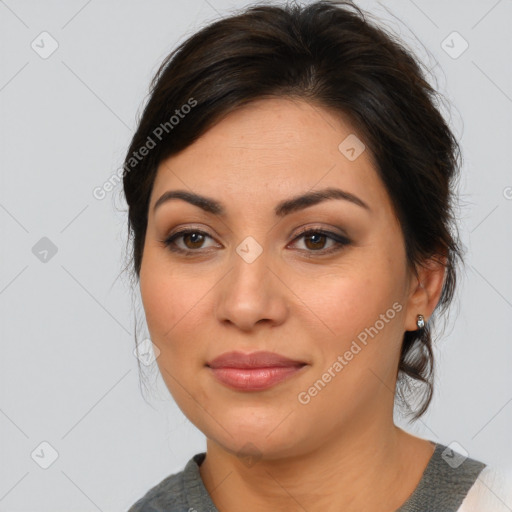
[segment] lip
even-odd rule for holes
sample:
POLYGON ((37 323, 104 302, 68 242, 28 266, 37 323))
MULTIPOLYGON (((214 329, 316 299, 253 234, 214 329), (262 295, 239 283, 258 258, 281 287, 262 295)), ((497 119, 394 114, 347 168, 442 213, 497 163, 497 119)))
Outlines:
POLYGON ((206 364, 213 369, 222 368, 240 368, 245 369, 282 367, 294 367, 306 365, 305 361, 294 360, 279 354, 265 351, 252 352, 247 354, 239 351, 233 351, 222 354, 206 364))
POLYGON ((305 362, 291 359, 276 353, 266 352, 255 352, 248 354, 240 352, 228 352, 214 359, 206 365, 212 372, 216 379, 228 387, 243 391, 259 391, 270 388, 279 383, 295 375, 308 365, 305 362))

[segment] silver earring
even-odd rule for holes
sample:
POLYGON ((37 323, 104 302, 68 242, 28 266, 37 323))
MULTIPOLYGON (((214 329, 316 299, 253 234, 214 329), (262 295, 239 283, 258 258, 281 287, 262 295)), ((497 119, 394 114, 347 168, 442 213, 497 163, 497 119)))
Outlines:
POLYGON ((418 329, 420 329, 424 327, 425 323, 423 315, 419 314, 418 316, 417 314, 417 323, 418 329))

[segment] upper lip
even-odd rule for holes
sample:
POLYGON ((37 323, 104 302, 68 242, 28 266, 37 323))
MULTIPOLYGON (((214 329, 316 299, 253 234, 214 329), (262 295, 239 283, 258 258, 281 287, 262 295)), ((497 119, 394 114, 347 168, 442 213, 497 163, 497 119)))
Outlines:
POLYGON ((282 355, 275 353, 263 351, 248 353, 233 351, 222 354, 206 364, 212 368, 254 368, 277 367, 304 366, 305 362, 288 358, 282 355))

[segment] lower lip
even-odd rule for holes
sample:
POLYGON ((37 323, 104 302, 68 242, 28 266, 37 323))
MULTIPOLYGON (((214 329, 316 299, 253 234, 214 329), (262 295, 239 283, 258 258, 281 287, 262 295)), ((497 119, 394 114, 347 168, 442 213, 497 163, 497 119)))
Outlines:
POLYGON ((210 368, 217 379, 224 384, 238 390, 249 391, 257 391, 267 389, 285 380, 298 373, 305 365, 303 366, 277 367, 247 369, 237 368, 210 368))

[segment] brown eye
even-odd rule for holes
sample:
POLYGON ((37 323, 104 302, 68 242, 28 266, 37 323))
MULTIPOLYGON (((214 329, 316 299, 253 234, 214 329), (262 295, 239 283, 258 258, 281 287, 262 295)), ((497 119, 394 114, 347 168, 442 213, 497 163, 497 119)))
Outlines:
POLYGON ((327 238, 325 235, 318 233, 313 233, 306 236, 305 237, 305 243, 308 248, 311 249, 315 250, 322 249, 325 244, 327 238))
POLYGON ((294 242, 303 239, 306 248, 301 250, 308 256, 313 256, 317 252, 319 256, 329 254, 338 251, 351 244, 351 241, 346 237, 339 234, 324 230, 318 229, 308 229, 299 234, 295 239, 294 242), (325 246, 327 242, 331 242, 330 246, 326 248, 325 246))
POLYGON ((204 235, 198 232, 190 232, 184 235, 183 236, 183 240, 188 248, 195 249, 200 248, 202 244, 203 242, 204 244, 204 235), (190 245, 185 241, 190 240, 190 245))
POLYGON ((188 253, 191 254, 195 252, 200 252, 199 250, 204 248, 204 244, 207 239, 213 239, 208 233, 198 230, 189 229, 187 230, 183 230, 173 234, 165 240, 162 241, 165 246, 170 250, 174 252, 188 253), (177 243, 181 241, 181 245, 177 243))

